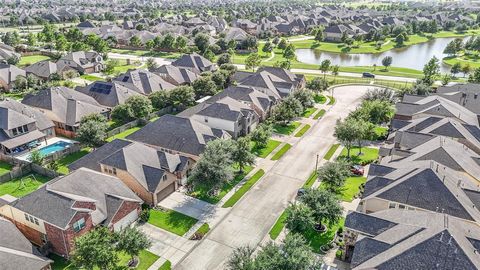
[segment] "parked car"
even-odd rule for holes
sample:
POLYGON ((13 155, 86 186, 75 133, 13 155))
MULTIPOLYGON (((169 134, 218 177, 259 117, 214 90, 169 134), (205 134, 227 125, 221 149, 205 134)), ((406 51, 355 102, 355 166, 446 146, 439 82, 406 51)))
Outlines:
POLYGON ((304 195, 305 193, 305 189, 303 188, 299 188, 301 189, 298 189, 297 193, 297 197, 300 197, 304 195))
POLYGON ((363 176, 364 174, 364 168, 362 166, 358 165, 352 165, 351 170, 351 172, 355 175, 359 176, 363 176))
POLYGON ((365 78, 375 78, 375 75, 369 72, 364 72, 363 74, 362 72, 362 77, 365 78))

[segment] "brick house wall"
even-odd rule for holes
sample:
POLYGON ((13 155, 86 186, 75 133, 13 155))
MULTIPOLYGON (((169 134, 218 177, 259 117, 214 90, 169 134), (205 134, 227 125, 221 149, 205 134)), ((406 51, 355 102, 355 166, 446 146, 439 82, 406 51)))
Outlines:
POLYGON ((129 214, 134 211, 136 211, 138 214, 141 210, 141 204, 136 202, 124 201, 119 209, 115 214, 111 221, 112 226, 129 214))
POLYGON ((43 245, 41 237, 42 233, 26 225, 16 221, 9 218, 9 220, 13 222, 22 234, 31 242, 38 246, 42 246, 43 245))
POLYGON ((73 206, 73 208, 78 208, 85 209, 96 210, 96 206, 94 202, 86 202, 76 201, 73 206))

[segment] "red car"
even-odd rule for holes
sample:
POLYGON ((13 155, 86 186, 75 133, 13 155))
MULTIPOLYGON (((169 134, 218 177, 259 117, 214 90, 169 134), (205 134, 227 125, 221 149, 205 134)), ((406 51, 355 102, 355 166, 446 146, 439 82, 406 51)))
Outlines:
POLYGON ((364 168, 362 166, 358 165, 353 165, 351 168, 351 172, 355 175, 359 176, 363 176, 364 174, 364 168))

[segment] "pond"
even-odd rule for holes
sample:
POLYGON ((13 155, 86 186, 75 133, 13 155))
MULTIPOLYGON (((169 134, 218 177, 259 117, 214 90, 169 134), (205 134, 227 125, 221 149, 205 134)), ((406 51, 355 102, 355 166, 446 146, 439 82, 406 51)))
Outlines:
MULTIPOLYGON (((436 56, 440 60, 446 56, 443 51, 449 42, 456 38, 436 38, 426 42, 398 49, 395 49, 380 53, 370 54, 357 54, 337 53, 327 52, 311 49, 297 49, 296 52, 298 61, 310 64, 320 64, 322 60, 329 59, 333 65, 348 66, 372 66, 374 63, 381 67, 381 62, 384 57, 388 56, 392 56, 392 66, 422 70, 424 65, 434 56, 436 56)), ((441 72, 450 72, 450 66, 440 63, 441 72)), ((464 36, 463 41, 469 38, 464 36)))

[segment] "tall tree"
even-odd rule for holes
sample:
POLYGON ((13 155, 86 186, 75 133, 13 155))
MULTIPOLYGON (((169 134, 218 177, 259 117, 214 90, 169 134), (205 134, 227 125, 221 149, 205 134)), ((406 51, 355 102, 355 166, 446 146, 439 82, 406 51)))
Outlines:
POLYGON ((76 267, 92 270, 96 267, 103 270, 112 269, 116 266, 118 259, 115 243, 115 238, 109 230, 109 229, 103 226, 100 226, 93 230, 79 237, 75 238, 75 249, 72 258, 73 263, 76 267))
POLYGON ((312 215, 319 228, 321 228, 324 221, 328 224, 334 224, 338 222, 342 216, 343 212, 343 209, 338 199, 337 195, 322 189, 315 189, 309 188, 305 190, 305 194, 300 197, 300 201, 309 207, 312 211, 312 215))
POLYGON ((173 89, 169 91, 170 102, 173 106, 178 107, 184 106, 185 107, 193 106, 195 103, 195 93, 192 87, 190 86, 180 86, 173 89))
POLYGON ((320 70, 324 75, 324 80, 326 77, 326 73, 330 70, 331 62, 329 59, 326 59, 322 61, 319 68, 320 70))
POLYGON ((233 161, 239 165, 240 172, 243 172, 245 166, 250 166, 254 164, 255 162, 255 156, 251 153, 250 140, 246 137, 241 137, 236 140, 235 143, 234 152, 233 150, 232 157, 233 161))
POLYGON ((251 140, 255 143, 255 147, 258 148, 263 148, 267 146, 268 141, 272 134, 272 128, 269 124, 262 123, 250 134, 251 140))
POLYGON ((93 147, 97 147, 103 144, 107 136, 106 132, 108 128, 107 120, 103 115, 97 114, 88 115, 83 117, 80 122, 80 126, 77 132, 76 136, 77 140, 83 143, 88 146, 93 147))
POLYGON ((134 118, 138 118, 136 119, 144 118, 148 117, 153 111, 153 107, 151 102, 148 98, 148 97, 140 95, 134 95, 136 96, 129 97, 124 103, 131 107, 132 117, 134 118))
POLYGON ((342 161, 337 161, 333 162, 328 162, 318 169, 318 179, 320 179, 325 186, 327 190, 332 191, 330 192, 338 193, 341 188, 345 182, 346 178, 351 175, 350 169, 350 165, 346 162, 342 161))
POLYGON ((295 48, 293 44, 291 43, 289 43, 286 47, 283 53, 283 57, 286 59, 291 60, 295 58, 295 48))
POLYGON ((336 124, 335 129, 334 136, 344 145, 347 150, 347 157, 350 157, 350 151, 354 144, 358 139, 361 135, 359 128, 357 124, 357 120, 353 118, 348 118, 344 120, 338 120, 336 124))
POLYGON ((435 76, 437 76, 439 73, 440 69, 439 60, 434 55, 425 65, 423 69, 424 77, 423 79, 422 79, 424 83, 431 85, 433 84, 435 76))
POLYGON ((246 58, 245 63, 245 68, 248 69, 252 69, 254 72, 255 70, 255 68, 259 66, 261 62, 261 60, 260 56, 256 53, 252 53, 246 58))
POLYGON ((455 78, 456 74, 457 74, 461 72, 461 68, 462 68, 460 63, 458 62, 457 62, 453 64, 451 68, 450 72, 455 78))
POLYGON ((146 235, 136 227, 125 227, 118 235, 118 242, 116 248, 121 251, 122 251, 131 256, 131 261, 135 260, 135 257, 139 255, 140 251, 141 251, 150 247, 152 243, 146 235))
POLYGON ((385 68, 385 70, 388 70, 388 67, 391 66, 393 60, 391 56, 387 56, 382 59, 382 64, 385 68))
POLYGON ((285 223, 287 228, 291 231, 295 233, 301 233, 310 230, 314 226, 315 222, 312 209, 307 205, 301 202, 292 203, 287 207, 286 212, 287 217, 285 223))

